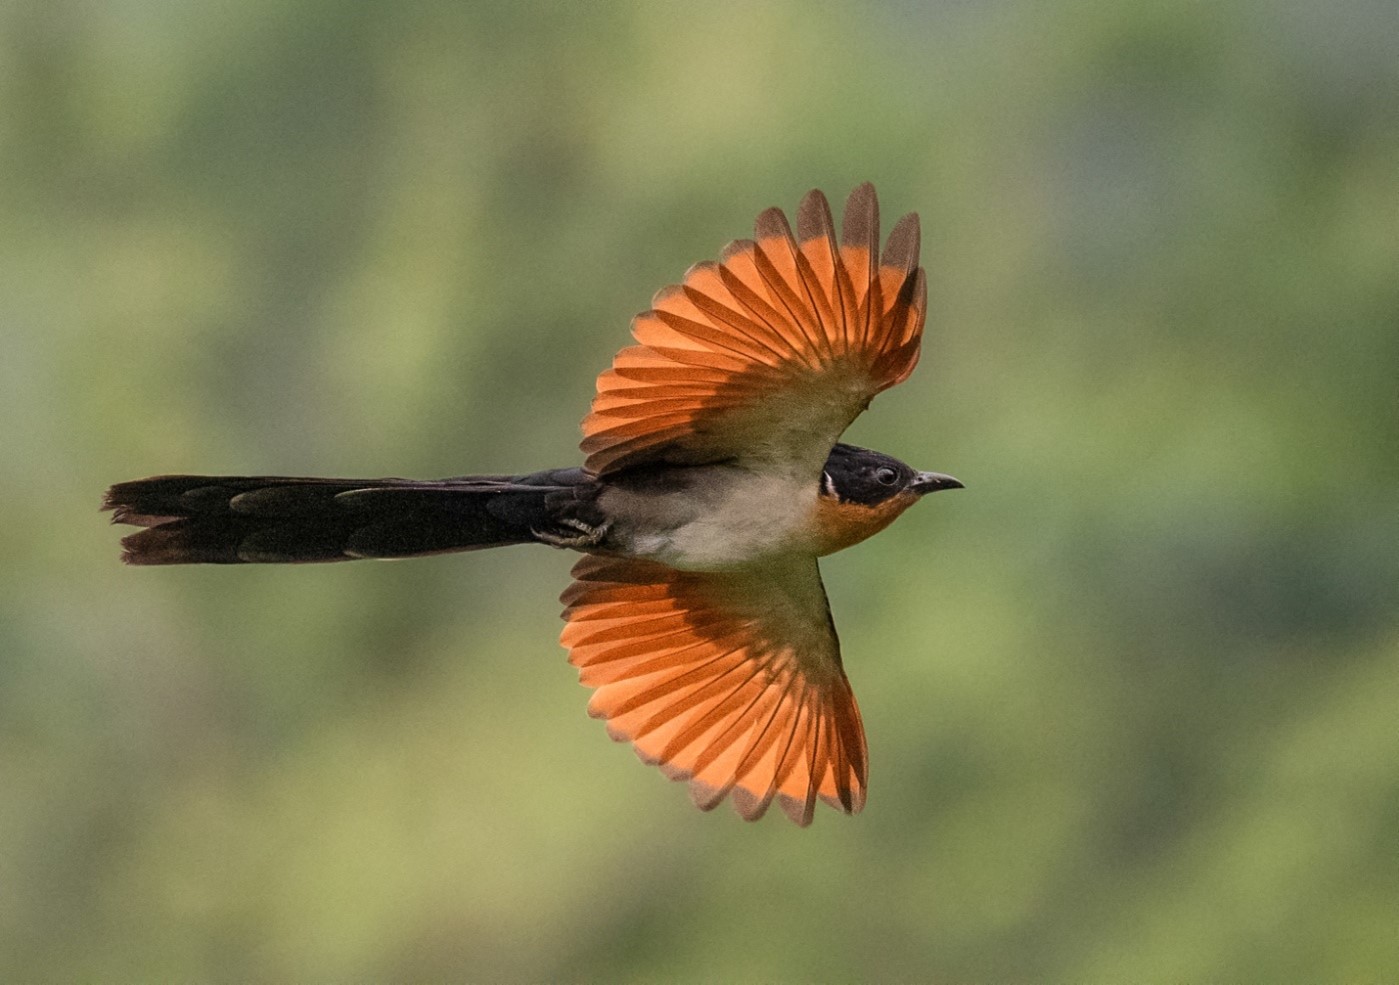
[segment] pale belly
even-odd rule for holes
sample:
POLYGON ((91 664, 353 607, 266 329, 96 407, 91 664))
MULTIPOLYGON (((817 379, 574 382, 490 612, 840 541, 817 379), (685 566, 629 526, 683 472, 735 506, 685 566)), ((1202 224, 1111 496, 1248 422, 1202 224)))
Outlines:
POLYGON ((746 567, 776 555, 813 552, 811 529, 819 489, 816 482, 757 474, 731 467, 710 467, 697 471, 693 481, 680 488, 652 490, 611 488, 598 501, 610 520, 606 546, 620 554, 656 561, 681 570, 720 570, 746 567))

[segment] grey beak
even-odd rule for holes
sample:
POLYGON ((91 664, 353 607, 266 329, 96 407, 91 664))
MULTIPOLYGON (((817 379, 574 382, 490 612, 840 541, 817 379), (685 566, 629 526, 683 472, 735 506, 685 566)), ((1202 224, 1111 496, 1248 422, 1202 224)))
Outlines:
POLYGON ((964 483, 949 475, 933 472, 919 472, 910 484, 909 488, 916 493, 921 495, 942 490, 964 488, 964 483))

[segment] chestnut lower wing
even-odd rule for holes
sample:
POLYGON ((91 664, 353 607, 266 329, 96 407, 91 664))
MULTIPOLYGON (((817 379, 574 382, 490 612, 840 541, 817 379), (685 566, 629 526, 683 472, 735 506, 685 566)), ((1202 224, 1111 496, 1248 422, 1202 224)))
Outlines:
POLYGON ((644 761, 657 765, 672 779, 688 781, 695 804, 709 810, 728 797, 742 816, 754 821, 775 801, 796 824, 809 825, 818 799, 848 814, 861 810, 865 799, 868 756, 858 708, 843 670, 815 557, 792 556, 741 572, 683 572, 648 561, 590 556, 574 565, 574 584, 563 594, 567 624, 561 636, 583 684, 595 689, 589 713, 606 720, 613 739, 630 742, 644 761))

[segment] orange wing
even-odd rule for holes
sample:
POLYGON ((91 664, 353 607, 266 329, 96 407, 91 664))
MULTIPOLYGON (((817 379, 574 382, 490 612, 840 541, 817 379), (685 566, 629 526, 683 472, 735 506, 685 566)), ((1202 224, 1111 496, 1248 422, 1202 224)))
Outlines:
POLYGON ((763 570, 738 573, 684 573, 652 562, 587 556, 573 567, 574 582, 562 597, 567 623, 561 637, 584 685, 595 688, 588 713, 606 720, 613 739, 632 742, 638 754, 676 780, 689 780, 695 804, 708 811, 730 794, 739 813, 747 820, 760 818, 775 797, 794 822, 809 825, 817 798, 847 813, 859 812, 865 801, 867 769, 866 746, 858 709, 840 663, 838 644, 814 557, 793 559, 763 570))
POLYGON ((638 345, 623 349, 597 381, 597 395, 583 424, 585 468, 602 475, 644 462, 695 464, 737 459, 818 475, 832 445, 875 394, 907 378, 917 361, 926 307, 925 276, 919 265, 919 227, 916 213, 900 218, 880 256, 878 204, 873 186, 865 183, 851 192, 838 243, 827 199, 815 189, 800 202, 795 237, 782 211, 772 207, 757 218, 754 239, 730 243, 718 262, 696 264, 680 284, 663 289, 631 326, 638 345))

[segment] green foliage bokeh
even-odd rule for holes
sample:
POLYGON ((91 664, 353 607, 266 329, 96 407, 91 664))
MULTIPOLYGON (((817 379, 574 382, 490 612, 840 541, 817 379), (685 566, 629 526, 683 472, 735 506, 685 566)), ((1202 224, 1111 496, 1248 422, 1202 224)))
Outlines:
POLYGON ((7 6, 0 15, 0 558, 0 979, 72 981, 1368 981, 1399 975, 1399 72, 1399 8, 1379 0, 1240 2, 363 4, 342 0, 169 5, 127 1, 7 6), (810 830, 693 812, 684 793, 607 741, 554 640, 569 558, 544 549, 321 567, 125 570, 95 505, 107 483, 162 472, 434 476, 571 464, 593 382, 655 290, 815 185, 838 201, 860 180, 876 182, 887 219, 919 210, 932 299, 923 364, 908 384, 879 398, 849 437, 966 481, 823 568, 872 747, 869 808, 852 820, 824 810, 810 830))

